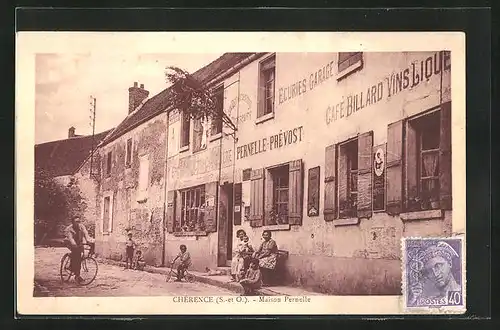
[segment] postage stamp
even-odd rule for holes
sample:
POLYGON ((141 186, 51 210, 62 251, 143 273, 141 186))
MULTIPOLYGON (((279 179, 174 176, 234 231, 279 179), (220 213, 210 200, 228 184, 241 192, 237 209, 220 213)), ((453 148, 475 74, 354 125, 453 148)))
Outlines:
POLYGON ((402 272, 403 277, 402 281, 404 306, 406 310, 435 309, 442 311, 465 311, 465 277, 463 265, 463 237, 443 238, 419 238, 409 237, 402 239, 403 259, 402 272))

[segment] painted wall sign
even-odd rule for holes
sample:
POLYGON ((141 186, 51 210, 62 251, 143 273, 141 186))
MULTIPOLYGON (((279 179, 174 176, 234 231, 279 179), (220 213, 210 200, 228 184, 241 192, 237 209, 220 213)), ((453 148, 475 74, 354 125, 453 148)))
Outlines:
POLYGON ((309 169, 308 174, 308 212, 308 216, 313 217, 319 215, 319 202, 320 180, 320 167, 319 166, 309 169))
POLYGON ((374 147, 373 160, 373 169, 374 173, 373 178, 373 211, 381 211, 385 210, 385 182, 386 178, 385 171, 385 165, 386 143, 378 146, 374 147))
POLYGON ((346 118, 360 110, 368 107, 380 101, 385 97, 389 98, 408 88, 415 88, 421 83, 429 80, 432 76, 440 74, 443 71, 448 71, 451 67, 451 61, 450 52, 446 51, 441 51, 423 60, 414 62, 405 69, 397 73, 393 72, 382 80, 357 93, 342 97, 341 101, 328 106, 326 110, 326 124, 328 125, 342 118, 346 118))
POLYGON ((271 150, 280 148, 297 143, 302 141, 303 133, 303 127, 301 126, 285 131, 281 131, 277 134, 272 135, 237 147, 237 159, 240 159, 251 156, 271 150))
POLYGON ((249 96, 245 94, 240 94, 239 97, 235 97, 235 98, 231 100, 228 110, 228 115, 234 123, 238 122, 241 123, 251 119, 252 112, 251 110, 252 102, 249 96), (239 102, 239 110, 238 107, 238 100, 239 102))
POLYGON ((334 61, 332 60, 314 72, 311 73, 306 77, 291 84, 279 88, 278 93, 279 104, 281 104, 307 92, 308 90, 312 90, 332 77, 336 75, 337 69, 334 61))
MULTIPOLYGON (((217 146, 210 149, 179 159, 179 164, 178 168, 180 177, 188 177, 194 175, 205 173, 211 171, 217 170, 219 165, 220 157, 220 148, 221 147, 217 146)), ((223 168, 231 165, 233 157, 233 149, 227 150, 222 150, 222 166, 223 168)))

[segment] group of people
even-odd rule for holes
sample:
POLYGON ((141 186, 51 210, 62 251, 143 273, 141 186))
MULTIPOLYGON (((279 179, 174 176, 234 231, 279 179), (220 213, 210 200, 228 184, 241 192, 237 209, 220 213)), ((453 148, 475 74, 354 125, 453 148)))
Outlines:
MULTIPOLYGON (((262 235, 263 240, 258 249, 254 250, 245 231, 241 229, 236 234, 238 241, 236 245, 231 265, 231 273, 232 281, 240 283, 244 290, 245 294, 249 295, 254 294, 256 290, 269 281, 269 277, 276 266, 278 249, 276 242, 271 237, 271 231, 265 230, 262 235)), ((82 281, 80 274, 81 264, 84 242, 91 246, 91 253, 93 253, 95 241, 90 236, 86 228, 80 221, 80 217, 76 216, 72 218, 72 224, 66 228, 66 240, 67 246, 71 251, 71 268, 77 281, 82 281)), ((141 251, 137 249, 137 246, 133 238, 133 234, 129 232, 125 245, 126 261, 126 269, 144 270, 145 264, 141 251)), ((176 257, 172 262, 172 266, 178 258, 177 277, 176 281, 180 281, 184 276, 185 272, 191 265, 191 257, 185 244, 180 245, 180 251, 176 257)))
POLYGON ((232 281, 241 283, 245 295, 253 295, 257 289, 268 283, 270 277, 276 266, 277 261, 278 249, 276 242, 271 237, 271 231, 265 230, 262 235, 263 240, 258 249, 254 250, 245 231, 241 229, 236 232, 238 241, 235 248, 231 264, 231 273, 232 281))

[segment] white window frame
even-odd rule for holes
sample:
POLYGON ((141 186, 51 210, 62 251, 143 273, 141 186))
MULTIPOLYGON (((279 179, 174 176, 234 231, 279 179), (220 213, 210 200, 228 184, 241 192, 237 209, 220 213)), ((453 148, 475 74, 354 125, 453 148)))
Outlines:
POLYGON ((148 199, 149 177, 149 154, 144 154, 140 156, 139 157, 139 171, 138 176, 139 174, 136 196, 136 201, 139 202, 144 202, 148 199), (144 189, 141 189, 141 177, 141 171, 143 171, 144 161, 145 159, 147 163, 146 181, 144 189))
POLYGON ((126 168, 131 167, 131 166, 133 162, 133 157, 134 139, 131 137, 127 139, 125 145, 125 166, 126 168), (131 142, 131 147, 130 154, 129 156, 128 149, 128 143, 129 139, 131 142), (127 160, 130 155, 130 163, 127 163, 127 160))
POLYGON ((103 194, 101 206, 101 233, 105 235, 107 234, 108 235, 113 232, 113 210, 114 198, 113 200, 114 193, 111 191, 110 191, 103 193, 103 194), (109 216, 108 231, 104 232, 104 207, 105 199, 109 198, 110 202, 109 211, 109 216))

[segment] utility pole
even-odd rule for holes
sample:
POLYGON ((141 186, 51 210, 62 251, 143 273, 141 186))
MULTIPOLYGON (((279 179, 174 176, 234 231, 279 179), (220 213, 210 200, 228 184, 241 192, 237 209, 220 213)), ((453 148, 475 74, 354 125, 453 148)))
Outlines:
POLYGON ((93 171, 93 166, 95 143, 95 130, 96 110, 96 99, 95 97, 91 95, 90 98, 90 109, 89 107, 90 113, 90 117, 89 115, 90 120, 90 124, 92 127, 92 143, 90 161, 90 178, 92 179, 94 174, 93 171))

